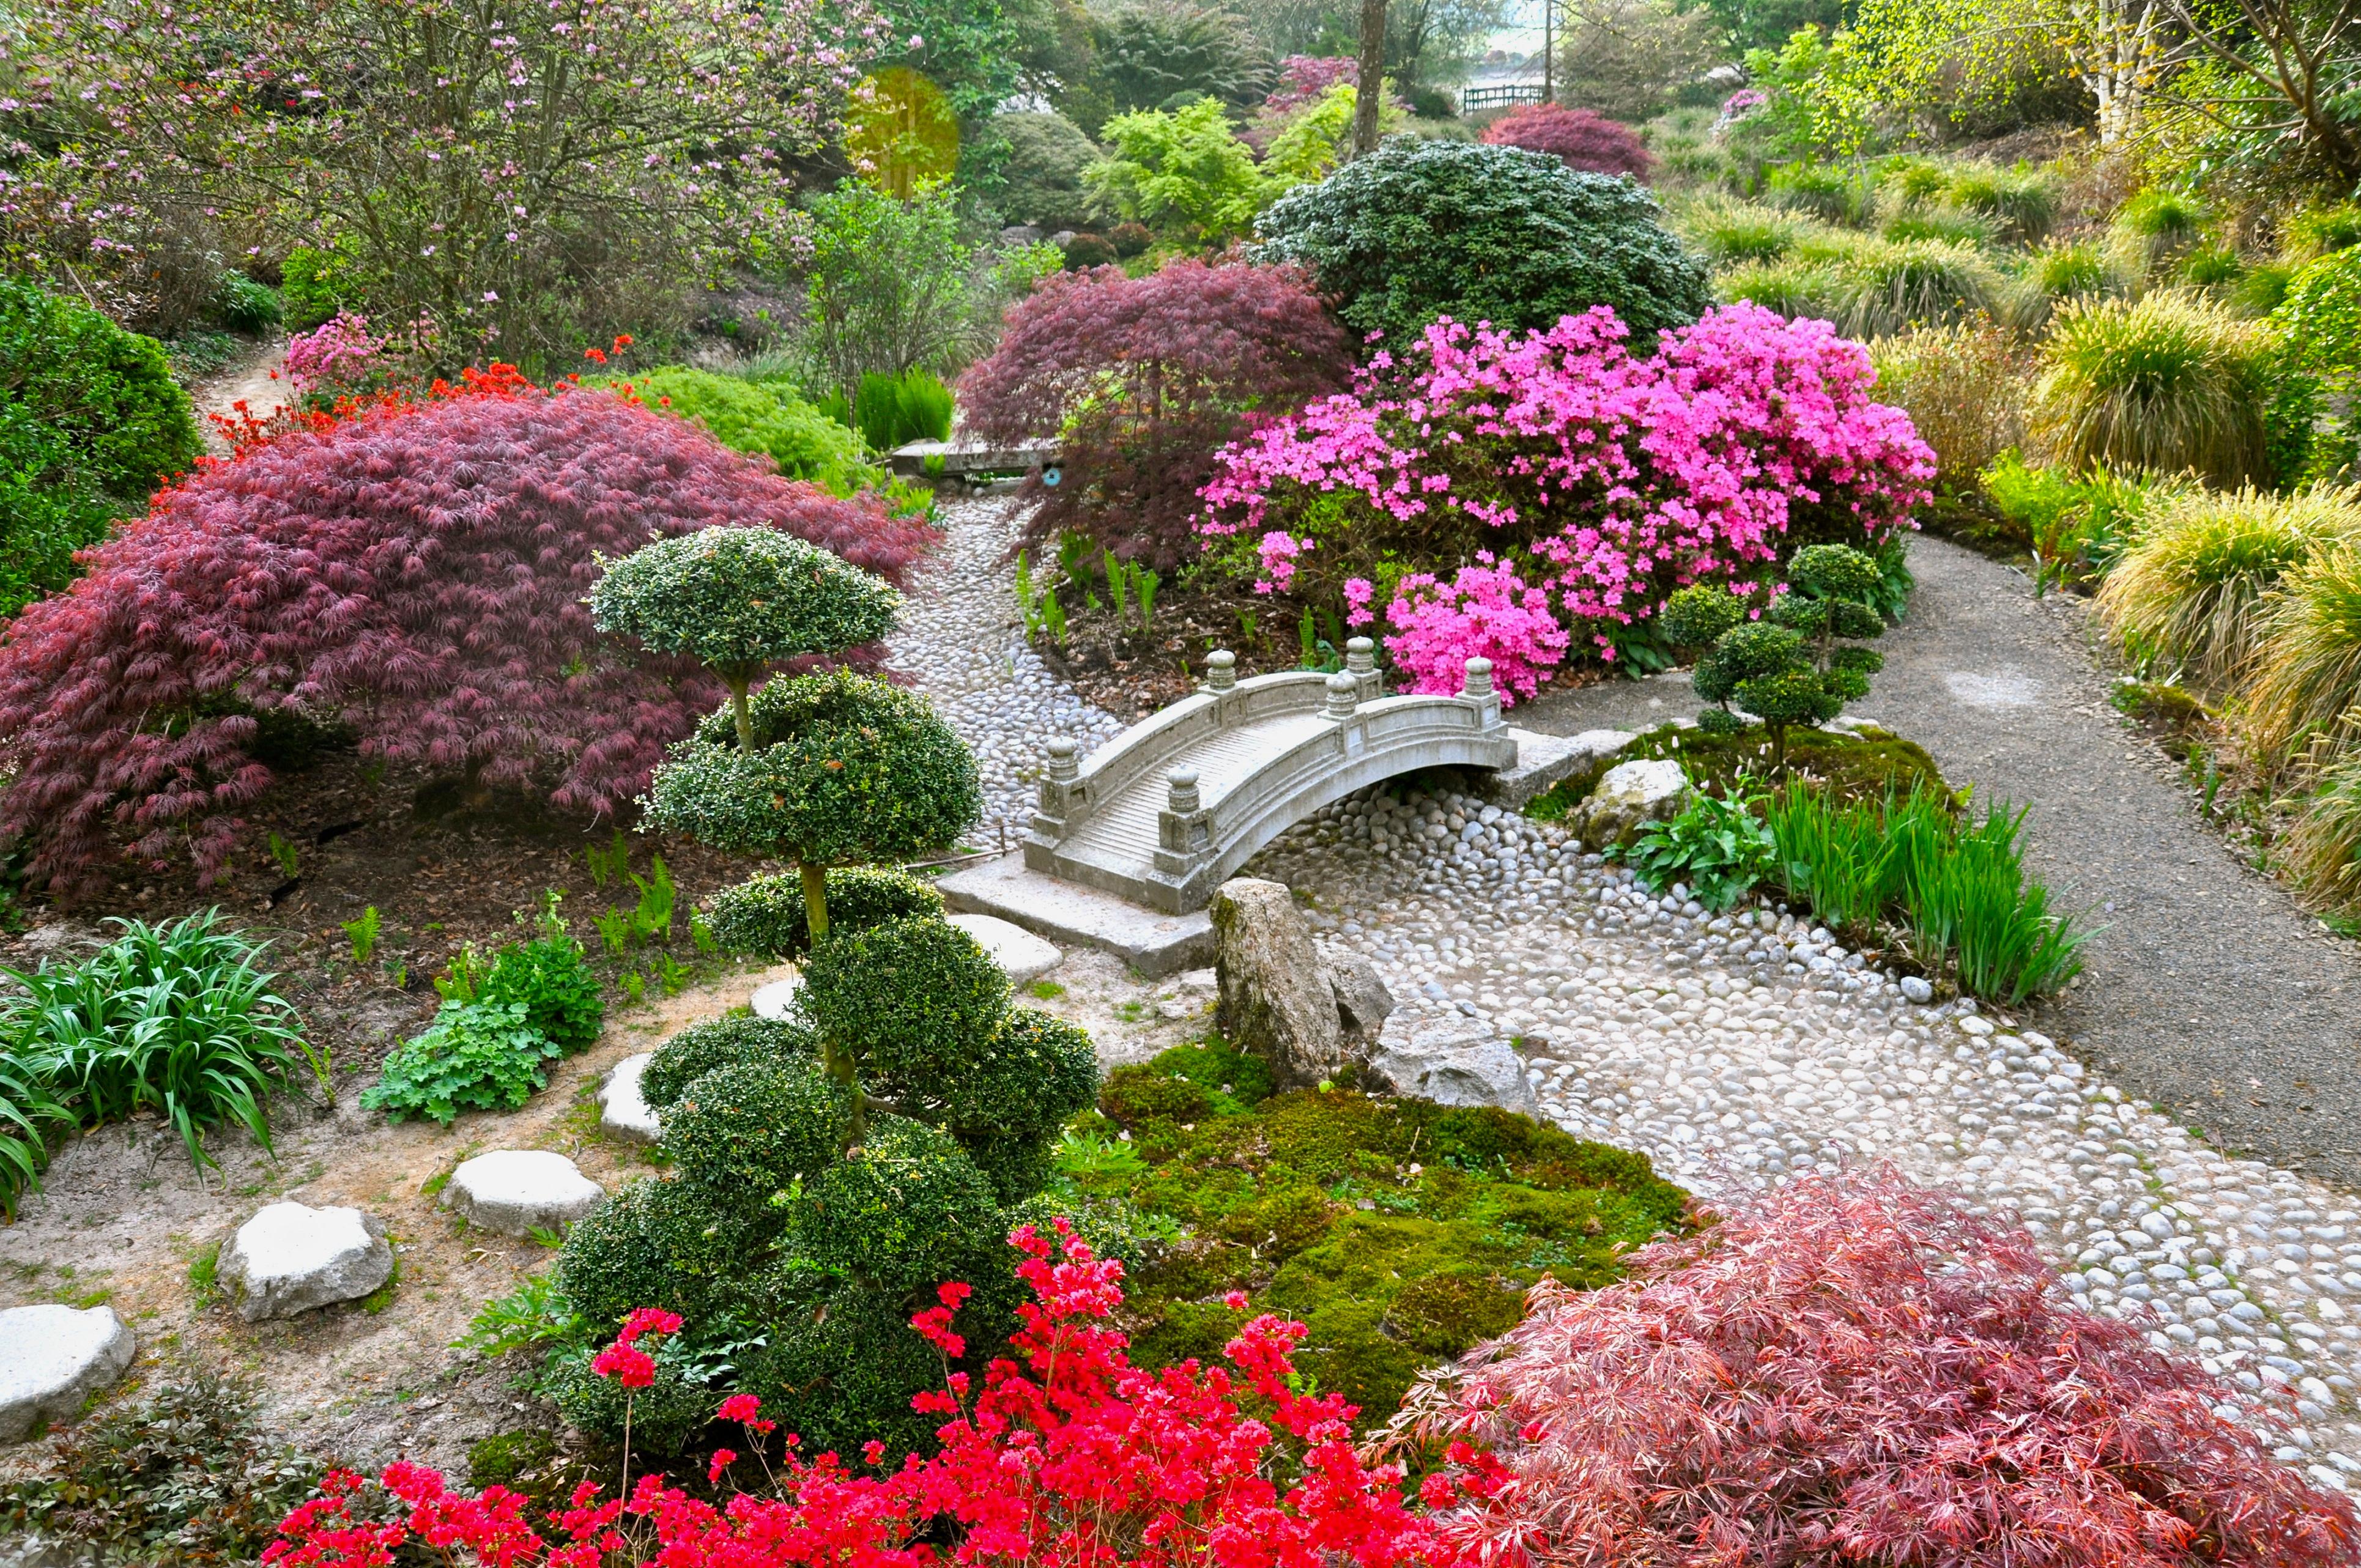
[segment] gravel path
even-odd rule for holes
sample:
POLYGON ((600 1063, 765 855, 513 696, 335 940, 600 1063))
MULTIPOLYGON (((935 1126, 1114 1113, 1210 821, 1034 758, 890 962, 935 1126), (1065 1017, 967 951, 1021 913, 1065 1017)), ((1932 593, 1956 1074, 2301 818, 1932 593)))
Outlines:
MULTIPOLYGON (((1926 745, 1952 784, 1973 784, 1979 798, 2026 805, 2030 867, 2101 929, 2086 948, 2086 974, 2039 1022, 2130 1093, 2158 1104, 2217 1145, 2361 1190, 2361 959, 2351 943, 2328 936, 2281 887, 2245 868, 2194 817, 2191 794, 2170 762, 2130 728, 2107 700, 2107 681, 2090 658, 2086 605, 2066 595, 2034 601, 2021 575, 1938 539, 1916 538, 1910 561, 1920 584, 1908 618, 1883 641, 1887 664, 1857 710, 1926 745)), ((1554 696, 1516 710, 1517 722, 1555 732, 1659 722, 1697 708, 1686 674, 1554 696)))
MULTIPOLYGON (((1575 1133, 1644 1151, 1668 1177, 1702 1190, 1843 1160, 1891 1159, 1916 1178, 2017 1214, 2060 1267, 2063 1287, 2100 1313, 2129 1317, 2246 1389, 2252 1402, 2224 1412, 2257 1424, 2282 1457, 2326 1486, 2361 1486, 2361 1206, 2329 1185, 2257 1160, 2228 1157, 2038 1034, 1960 1003, 1928 1008, 1795 917, 1760 905, 1722 916, 1643 893, 1549 828, 1466 799, 1387 787, 1327 808, 1268 848, 1250 869, 1307 894, 1324 939, 1368 955, 1402 1004, 1398 1028, 1455 1014, 1521 1039, 1543 1111, 1575 1133)), ((981 751, 993 811, 1019 815, 1041 739, 1080 728, 1085 751, 1116 729, 1022 652, 1013 620, 1006 508, 985 500, 944 508, 951 536, 942 566, 919 585, 895 653, 981 751)), ((2061 608, 2000 602, 1979 634, 1982 562, 1930 543, 1918 554, 1923 595, 1872 709, 1914 734, 1933 727, 1907 698, 1951 637, 1982 635, 1985 656, 1952 659, 1949 669, 1974 680, 2056 682, 2027 709, 2001 710, 1981 751, 1967 719, 1934 736, 1947 770, 1972 778, 1980 757, 2017 754, 2011 724, 2109 740, 2113 765, 2078 781, 2154 805, 2157 821, 2226 862, 2187 818, 2168 782, 2129 762, 2061 608)), ((1522 711, 1558 729, 1679 712, 1686 681, 1602 687, 1593 708, 1572 697, 1522 711)), ((2071 813, 2037 811, 2036 841, 2071 813)), ((2136 833, 2114 841, 2146 864, 2136 833)))

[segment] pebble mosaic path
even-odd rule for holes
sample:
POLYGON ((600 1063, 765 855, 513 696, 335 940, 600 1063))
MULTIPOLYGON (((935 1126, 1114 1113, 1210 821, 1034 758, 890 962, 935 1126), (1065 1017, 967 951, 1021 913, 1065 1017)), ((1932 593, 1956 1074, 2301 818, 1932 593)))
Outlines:
MULTIPOLYGON (((1703 1191, 1841 1161, 1891 1160, 1916 1179, 1958 1190, 1978 1207, 2015 1211, 2060 1268, 2062 1286, 2094 1310, 2145 1322, 2157 1343, 2196 1357, 2255 1397, 2239 1414, 2263 1429, 2280 1457, 2325 1485, 2361 1492, 2361 1207, 2345 1191, 2255 1161, 2230 1159, 2087 1070, 2049 1039, 1965 1002, 1927 1006, 1806 921, 1761 904, 1716 916, 1679 896, 1653 898, 1562 833, 1465 796, 1381 787, 1327 809, 1269 846, 1250 869, 1311 894, 1323 939, 1368 956, 1405 1008, 1479 1017, 1521 1040, 1543 1109, 1572 1133, 1646 1152, 1666 1176, 1703 1191)), ((947 506, 948 560, 920 589, 895 654, 980 751, 991 810, 1022 820, 1032 762, 1050 734, 1076 733, 1085 752, 1120 727, 1063 687, 1026 651, 1014 627, 1005 503, 983 499, 947 506)))

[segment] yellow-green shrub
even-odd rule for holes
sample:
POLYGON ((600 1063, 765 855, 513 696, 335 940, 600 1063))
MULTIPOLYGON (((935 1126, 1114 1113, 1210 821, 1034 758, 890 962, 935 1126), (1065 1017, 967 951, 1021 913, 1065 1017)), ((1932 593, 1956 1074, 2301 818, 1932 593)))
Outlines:
POLYGON ((1989 324, 1920 328, 1879 341, 1871 351, 1878 374, 1877 399, 1907 411, 1920 436, 1935 448, 1938 459, 1938 486, 1956 493, 1971 488, 1976 477, 2004 451, 2022 441, 2026 380, 2017 353, 2004 332, 1989 324))

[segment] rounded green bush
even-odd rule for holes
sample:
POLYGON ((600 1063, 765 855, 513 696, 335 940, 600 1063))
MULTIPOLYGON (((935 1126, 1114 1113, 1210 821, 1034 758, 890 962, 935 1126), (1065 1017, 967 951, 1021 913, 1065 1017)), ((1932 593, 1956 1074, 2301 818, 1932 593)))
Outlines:
POLYGON ((500 952, 478 990, 478 1000, 484 1003, 520 1003, 525 1006, 528 1024, 568 1056, 597 1043, 602 1031, 605 1005, 603 988, 585 959, 583 948, 571 938, 549 937, 509 947, 500 952))
POLYGON ((659 1047, 642 1073, 640 1089, 644 1104, 659 1113, 671 1109, 692 1085, 709 1072, 742 1062, 759 1063, 817 1059, 817 1040, 807 1028, 792 1021, 762 1019, 750 1014, 734 1014, 689 1025, 659 1047))
POLYGON ((1082 181, 1084 170, 1103 155, 1082 130, 1065 115, 1048 111, 994 115, 991 126, 1010 143, 1010 153, 1001 170, 1004 183, 994 203, 1010 222, 1039 226, 1044 232, 1082 227, 1090 216, 1090 202, 1082 181))
POLYGON ((785 382, 754 380, 672 366, 609 382, 618 389, 626 387, 649 407, 701 424, 720 443, 738 451, 767 455, 786 477, 816 483, 842 498, 888 487, 892 476, 868 460, 856 433, 797 396, 785 382))
MULTIPOLYGON (((836 1279, 798 1258, 769 1271, 752 1284, 741 1315, 768 1325, 762 1344, 741 1353, 734 1388, 761 1398, 763 1414, 800 1435, 807 1451, 854 1453, 873 1439, 885 1443, 889 1467, 906 1452, 929 1451, 940 1417, 917 1415, 909 1405, 914 1394, 942 1387, 943 1355, 908 1325, 912 1313, 934 1303, 836 1279)), ((979 1368, 989 1356, 1003 1352, 1013 1319, 983 1310, 972 1298, 961 1313, 957 1328, 970 1341, 970 1365, 979 1368)), ((980 1297, 989 1281, 976 1279, 980 1297)))
POLYGON ((2361 378, 2361 245, 2334 251, 2305 266, 2289 280, 2285 295, 2272 314, 2272 323, 2295 356, 2337 390, 2350 390, 2361 378))
POLYGON ((635 638, 653 651, 695 658, 732 682, 750 681, 775 663, 807 654, 831 653, 882 640, 895 630, 901 600, 892 587, 817 546, 774 529, 719 526, 652 543, 609 565, 588 598, 593 618, 602 630, 635 638))
MULTIPOLYGON (((798 957, 811 946, 800 877, 772 873, 716 892, 703 906, 709 929, 722 951, 781 959, 798 957)), ((914 916, 939 915, 943 909, 942 895, 931 883, 906 872, 888 868, 846 867, 829 871, 826 877, 826 901, 831 936, 914 916)))
POLYGON ((982 1055, 957 1073, 924 1077, 909 1072, 880 1080, 884 1091, 905 1111, 946 1127, 970 1152, 1005 1201, 1016 1201, 1038 1190, 1048 1178, 1051 1145, 1060 1127, 1095 1101, 1099 1080, 1095 1051, 1084 1030, 1033 1008, 1006 1012, 982 1055))
POLYGON ((643 821, 653 831, 683 833, 719 850, 824 865, 911 858, 945 848, 982 814, 977 767, 965 744, 918 695, 841 670, 768 683, 750 702, 754 749, 738 749, 729 708, 706 720, 693 738, 677 745, 653 775, 643 821))
POLYGON ((1694 323, 1710 302, 1704 270, 1661 225, 1653 198, 1629 180, 1572 170, 1556 158, 1503 146, 1402 137, 1279 200, 1257 222, 1263 258, 1308 266, 1348 328, 1407 341, 1439 316, 1509 329, 1548 327, 1563 315, 1607 304, 1631 328, 1633 344, 1644 349, 1660 331, 1694 323))
POLYGON ((674 1335, 653 1343, 654 1377, 650 1387, 627 1392, 616 1379, 592 1373, 588 1355, 567 1358, 555 1364, 545 1384, 550 1398, 569 1424, 613 1442, 624 1436, 627 1418, 633 1450, 652 1455, 675 1454, 713 1416, 719 1399, 706 1383, 694 1349, 674 1335))
POLYGON ((864 1076, 923 1086, 948 1100, 965 1096, 969 1080, 991 1057, 994 1037, 1008 1010, 1009 984, 999 968, 969 934, 939 919, 915 917, 829 938, 816 948, 805 967, 800 1003, 824 1037, 858 1059, 864 1076))
POLYGON ((744 1236, 682 1181, 642 1179, 626 1184, 573 1226, 553 1266, 556 1282, 566 1300, 604 1340, 638 1307, 663 1307, 694 1321, 709 1315, 718 1294, 741 1269, 744 1236))
POLYGON ((276 291, 237 271, 224 274, 213 305, 213 315, 222 325, 239 332, 260 333, 281 323, 282 313, 281 302, 276 291))
POLYGON ((812 1059, 740 1059, 702 1075, 675 1101, 664 1119, 664 1147, 673 1157, 687 1190, 716 1212, 757 1214, 775 1207, 778 1195, 829 1166, 839 1156, 851 1108, 849 1093, 812 1059))
POLYGON ((998 1204, 992 1186, 958 1143, 948 1135, 898 1115, 873 1116, 860 1146, 807 1179, 796 1212, 795 1240, 800 1254, 832 1273, 894 1292, 923 1289, 989 1268, 1002 1242, 998 1204))
POLYGON ((163 349, 155 340, 126 331, 89 306, 23 282, 0 279, 0 387, 62 444, 66 458, 59 482, 84 484, 125 499, 142 500, 160 481, 192 466, 203 451, 189 398, 173 379, 163 349))

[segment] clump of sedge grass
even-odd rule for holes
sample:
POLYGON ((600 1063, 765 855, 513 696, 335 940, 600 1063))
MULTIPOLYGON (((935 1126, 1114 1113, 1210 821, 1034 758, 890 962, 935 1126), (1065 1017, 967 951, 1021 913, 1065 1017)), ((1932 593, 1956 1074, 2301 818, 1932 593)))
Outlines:
POLYGON ((2264 479, 2270 466, 2264 411, 2269 403, 2268 336, 2219 304, 2182 291, 2165 291, 2132 302, 2104 300, 2064 304, 2054 316, 2031 409, 2031 428, 2049 461, 2076 471, 2098 464, 2169 473, 2191 472, 2220 487, 2264 479))

